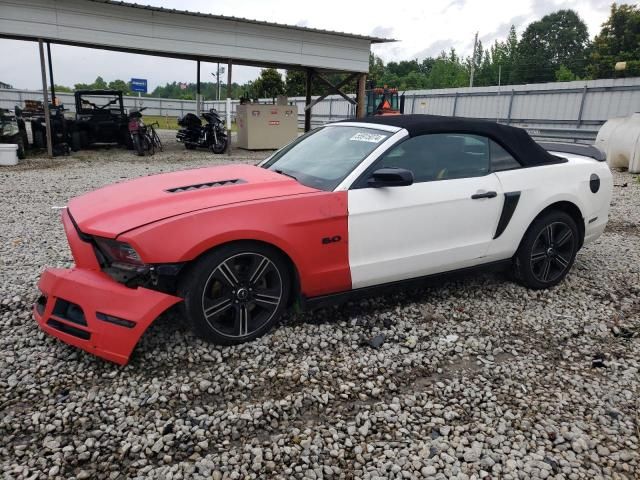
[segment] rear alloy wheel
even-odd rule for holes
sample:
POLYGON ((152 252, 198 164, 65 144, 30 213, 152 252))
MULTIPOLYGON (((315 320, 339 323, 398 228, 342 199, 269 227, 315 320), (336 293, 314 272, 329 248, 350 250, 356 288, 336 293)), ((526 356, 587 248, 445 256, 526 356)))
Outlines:
POLYGON ((201 258, 185 276, 185 280, 179 291, 185 299, 187 314, 196 333, 204 339, 221 344, 236 344, 257 338, 268 331, 277 321, 286 307, 290 290, 290 277, 286 263, 278 252, 264 245, 244 242, 225 246, 213 251, 201 258))
POLYGON ((538 219, 532 224, 526 234, 515 258, 516 274, 524 285, 535 289, 548 288, 560 282, 570 270, 574 262, 578 250, 579 240, 579 232, 575 221, 566 213, 559 211, 549 213, 538 219))

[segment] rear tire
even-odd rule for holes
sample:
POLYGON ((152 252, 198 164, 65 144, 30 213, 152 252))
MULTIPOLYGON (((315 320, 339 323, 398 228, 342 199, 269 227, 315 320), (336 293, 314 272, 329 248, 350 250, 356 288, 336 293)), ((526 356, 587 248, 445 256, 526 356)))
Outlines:
POLYGON ((189 143, 184 143, 186 149, 189 150, 195 150, 197 145, 189 143))
POLYGON ((33 142, 35 147, 39 149, 44 148, 46 143, 45 136, 43 131, 39 129, 36 129, 33 133, 33 142))
POLYGON ((144 156, 145 152, 144 145, 144 140, 141 135, 137 134, 133 135, 133 143, 132 141, 135 150, 138 156, 144 156))
POLYGON ((123 128, 122 130, 121 128, 120 139, 120 144, 129 150, 131 150, 134 148, 132 142, 131 135, 127 128, 123 128))
POLYGON ((291 276, 286 261, 278 251, 268 246, 252 242, 238 242, 220 247, 205 254, 185 271, 180 282, 178 292, 184 299, 184 305, 189 322, 196 335, 208 341, 224 345, 240 344, 258 338, 267 332, 277 323, 287 306, 291 288, 291 276))
POLYGON ((556 210, 547 213, 536 219, 528 229, 514 258, 514 272, 516 277, 524 286, 534 289, 550 288, 563 280, 573 265, 580 243, 579 230, 573 218, 563 211, 556 210))
POLYGON ((23 144, 25 149, 29 149, 29 142, 28 135, 26 131, 27 130, 22 130, 20 134, 22 139, 23 144))
POLYGON ((19 159, 25 159, 26 157, 26 152, 24 140, 23 136, 21 134, 17 134, 15 138, 15 143, 16 143, 18 147, 17 151, 17 155, 19 159))
POLYGON ((81 150, 82 146, 81 136, 79 131, 73 131, 71 134, 71 148, 73 151, 77 151, 81 150))

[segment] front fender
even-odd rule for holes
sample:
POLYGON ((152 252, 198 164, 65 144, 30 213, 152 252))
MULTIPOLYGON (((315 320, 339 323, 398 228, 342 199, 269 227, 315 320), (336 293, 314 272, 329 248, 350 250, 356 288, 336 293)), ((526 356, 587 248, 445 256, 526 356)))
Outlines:
POLYGON ((351 280, 348 256, 348 225, 347 192, 319 192, 314 194, 297 195, 235 204, 198 211, 170 218, 126 232, 117 238, 133 246, 146 263, 173 263, 193 261, 205 252, 222 244, 243 240, 254 240, 273 245, 283 251, 294 263, 300 276, 301 292, 308 297, 347 290, 351 289, 351 280), (340 239, 332 242, 323 242, 327 237, 340 239))

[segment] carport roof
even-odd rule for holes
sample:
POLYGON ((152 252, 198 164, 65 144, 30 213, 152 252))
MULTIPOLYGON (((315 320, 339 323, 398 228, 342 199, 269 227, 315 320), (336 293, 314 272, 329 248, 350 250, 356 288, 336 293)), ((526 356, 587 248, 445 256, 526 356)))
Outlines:
POLYGON ((322 71, 368 73, 370 45, 394 40, 232 17, 105 0, 0 0, 0 37, 30 40, 42 40, 60 44, 211 62, 231 62, 235 64, 279 68, 310 68, 322 71))
POLYGON ((134 8, 140 8, 145 10, 195 16, 209 18, 236 21, 246 23, 284 28, 303 31, 314 32, 367 40, 371 43, 382 43, 395 42, 395 39, 391 39, 373 36, 369 36, 329 30, 293 25, 283 24, 275 22, 268 22, 240 17, 220 15, 167 8, 122 1, 104 0, 87 0, 94 2, 121 5, 134 8))

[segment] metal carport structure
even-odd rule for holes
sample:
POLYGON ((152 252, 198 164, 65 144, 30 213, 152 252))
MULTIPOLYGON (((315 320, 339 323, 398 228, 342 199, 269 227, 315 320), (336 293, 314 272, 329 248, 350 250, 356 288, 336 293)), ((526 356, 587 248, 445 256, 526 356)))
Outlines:
MULTIPOLYGON (((184 11, 106 0, 0 0, 0 38, 39 41, 46 114, 49 126, 48 99, 43 43, 52 43, 174 58, 193 60, 197 62, 197 80, 199 97, 199 65, 201 61, 228 63, 228 84, 231 84, 231 65, 241 65, 305 70, 307 74, 306 89, 305 129, 310 129, 311 113, 311 79, 315 74, 325 83, 322 73, 349 73, 358 79, 357 100, 357 116, 363 116, 365 81, 369 66, 370 44, 394 41, 388 39, 265 22, 240 18, 184 11)), ((51 135, 47 135, 48 147, 51 155, 51 135)), ((330 88, 340 94, 339 89, 329 83, 330 88)))

